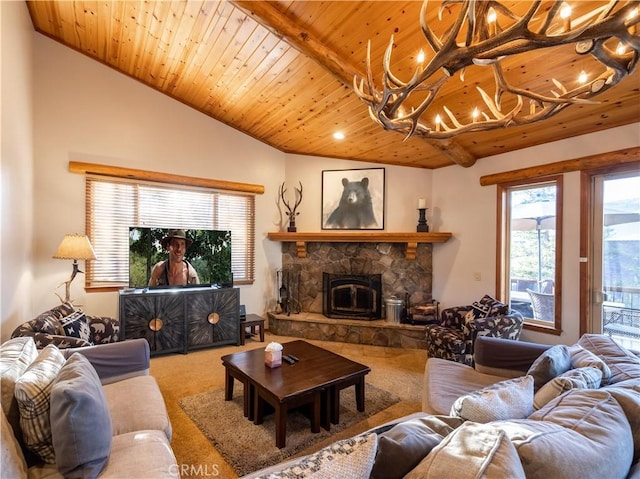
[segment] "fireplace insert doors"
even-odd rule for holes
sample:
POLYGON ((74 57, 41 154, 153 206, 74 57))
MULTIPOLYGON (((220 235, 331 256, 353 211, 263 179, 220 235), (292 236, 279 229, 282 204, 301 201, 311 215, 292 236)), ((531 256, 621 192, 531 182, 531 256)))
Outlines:
POLYGON ((330 318, 357 319, 370 320, 381 319, 382 309, 381 286, 382 282, 381 275, 366 275, 334 274, 324 272, 323 277, 323 314, 330 318))

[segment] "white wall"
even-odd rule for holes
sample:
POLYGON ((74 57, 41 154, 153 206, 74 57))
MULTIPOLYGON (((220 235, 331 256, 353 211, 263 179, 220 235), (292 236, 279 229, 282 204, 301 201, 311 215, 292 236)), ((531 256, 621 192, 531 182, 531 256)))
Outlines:
MULTIPOLYGON (((280 263, 280 247, 264 238, 267 231, 274 230, 270 220, 273 210, 271 199, 284 175, 284 154, 153 90, 136 81, 34 32, 35 52, 35 173, 34 208, 35 234, 35 286, 33 290, 34 314, 60 303, 54 292, 63 293, 63 288, 55 289, 70 276, 72 262, 52 259, 52 255, 65 234, 85 231, 84 176, 68 172, 69 160, 83 161, 184 175, 265 185, 266 194, 256 196, 256 280, 253 286, 241 286, 241 301, 250 313, 262 313, 268 305, 264 302, 273 297, 272 272, 280 263)), ((83 276, 72 283, 72 296, 88 313, 117 316, 117 293, 84 293, 83 276)))
MULTIPOLYGON (((433 294, 444 307, 471 303, 486 293, 494 294, 496 279, 496 216, 497 186, 480 186, 479 180, 481 176, 537 165, 584 157, 621 149, 640 146, 640 123, 634 124, 486 158, 479 161, 473 167, 466 169, 455 166, 438 169, 433 172, 433 206, 442 219, 441 230, 453 232, 453 238, 447 242, 434 248, 434 271, 433 294), (481 281, 474 280, 474 273, 480 273, 481 281)), ((525 331, 523 339, 550 344, 575 342, 579 335, 579 250, 580 172, 564 174, 563 191, 563 238, 562 319, 563 335, 556 336, 525 331)))
POLYGON ((33 74, 32 68, 33 28, 24 2, 0 2, 1 82, 0 96, 2 104, 1 110, 0 197, 1 224, 0 231, 0 333, 2 341, 8 339, 13 329, 30 315, 32 308, 31 300, 33 291, 32 273, 33 203, 33 107, 31 93, 33 74))
MULTIPOLYGON (((320 231, 322 226, 321 219, 322 184, 322 170, 332 170, 375 168, 385 168, 385 204, 384 231, 415 231, 418 219, 417 204, 419 198, 426 198, 427 208, 431 208, 432 170, 378 164, 298 155, 286 155, 286 196, 293 206, 294 190, 302 181, 303 191, 303 200, 299 207, 300 214, 296 220, 297 231, 320 231)), ((274 226, 278 227, 280 215, 275 209, 274 226)), ((286 230, 288 219, 284 213, 282 227, 286 230)), ((433 219, 429 213, 429 220, 433 219)))

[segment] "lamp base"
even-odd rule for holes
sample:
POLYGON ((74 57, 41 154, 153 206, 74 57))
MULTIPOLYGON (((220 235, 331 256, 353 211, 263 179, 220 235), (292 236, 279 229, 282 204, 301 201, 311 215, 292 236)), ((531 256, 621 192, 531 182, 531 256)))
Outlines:
POLYGON ((416 230, 416 232, 429 232, 429 228, 428 224, 423 224, 425 225, 418 224, 416 230))

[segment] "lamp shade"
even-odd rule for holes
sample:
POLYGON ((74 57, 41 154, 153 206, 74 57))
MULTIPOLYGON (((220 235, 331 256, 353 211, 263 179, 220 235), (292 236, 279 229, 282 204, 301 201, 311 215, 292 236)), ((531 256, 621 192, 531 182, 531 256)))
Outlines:
POLYGON ((97 259, 96 258, 94 250, 87 236, 78 234, 66 234, 52 258, 58 259, 89 260, 97 259))

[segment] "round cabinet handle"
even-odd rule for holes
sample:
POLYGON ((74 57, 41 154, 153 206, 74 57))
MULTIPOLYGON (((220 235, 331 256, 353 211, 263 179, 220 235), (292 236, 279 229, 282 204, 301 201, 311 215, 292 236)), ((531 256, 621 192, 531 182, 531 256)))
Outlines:
POLYGON ((162 329, 163 325, 163 321, 159 318, 154 318, 149 321, 148 325, 149 329, 155 332, 156 332, 162 329))
POLYGON ((210 324, 216 324, 219 322, 220 318, 219 314, 215 312, 213 312, 208 315, 207 319, 210 324))

